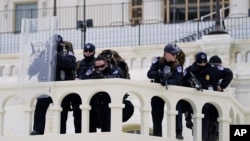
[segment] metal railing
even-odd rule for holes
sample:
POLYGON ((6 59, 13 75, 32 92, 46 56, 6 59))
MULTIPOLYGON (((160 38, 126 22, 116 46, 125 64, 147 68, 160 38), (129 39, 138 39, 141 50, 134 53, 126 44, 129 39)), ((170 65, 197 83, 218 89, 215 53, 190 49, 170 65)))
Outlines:
MULTIPOLYGON (((171 24, 166 24, 161 22, 157 23, 140 24, 136 26, 127 25, 117 26, 113 26, 97 27, 87 28, 86 33, 86 42, 90 42, 94 44, 99 48, 106 47, 133 46, 144 45, 161 44, 165 44, 171 42, 190 42, 195 41, 202 38, 202 36, 207 34, 214 29, 215 25, 214 21, 194 21, 190 22, 187 22, 171 24)), ((241 18, 229 18, 223 19, 224 26, 229 35, 234 39, 245 39, 250 38, 250 17, 243 17, 241 18)), ((19 43, 20 33, 0 33, 0 54, 18 53, 20 48, 19 43)), ((63 36, 65 40, 71 41, 76 49, 80 49, 82 40, 82 31, 71 28, 72 29, 61 29, 57 32, 63 36)))
MULTIPOLYGON (((134 25, 130 22, 129 9, 129 3, 120 3, 118 4, 96 5, 89 5, 85 7, 87 12, 86 15, 87 23, 86 21, 87 26, 86 30, 77 27, 77 21, 83 20, 83 15, 84 7, 77 6, 75 7, 63 7, 57 9, 59 24, 59 28, 58 33, 62 35, 65 40, 71 41, 76 49, 80 49, 84 41, 85 42, 90 42, 94 44, 99 48, 106 47, 133 46, 159 44, 165 44, 171 42, 191 42, 202 38, 202 36, 207 34, 215 28, 215 21, 209 19, 207 20, 202 20, 180 21, 176 20, 175 23, 171 22, 167 23, 161 15, 156 19, 152 19, 150 20, 145 18, 141 23, 134 25)), ((0 11, 0 54, 19 53, 20 44, 19 46, 20 31, 16 31, 12 26, 15 22, 13 16, 16 11, 0 11)), ((237 39, 241 39, 250 38, 250 17, 241 17, 239 18, 226 18, 221 20, 225 29, 232 38, 237 39)), ((48 18, 53 16, 53 9, 37 9, 38 18, 48 18)), ((157 3, 156 5, 147 7, 149 11, 146 11, 145 7, 143 12, 148 13, 151 11, 156 11, 157 3)), ((144 7, 148 5, 152 5, 152 1, 148 1, 146 5, 144 2, 144 7)), ((152 18, 159 14, 153 12, 152 18)), ((160 0, 155 1, 160 3, 160 0)))

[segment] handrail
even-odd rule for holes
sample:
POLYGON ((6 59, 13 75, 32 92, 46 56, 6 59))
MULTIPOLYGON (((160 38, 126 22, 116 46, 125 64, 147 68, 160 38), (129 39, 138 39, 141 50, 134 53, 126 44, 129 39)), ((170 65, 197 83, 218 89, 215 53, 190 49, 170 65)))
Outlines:
MULTIPOLYGON (((220 9, 220 18, 222 15, 222 11, 226 10, 234 6, 237 7, 237 4, 233 4, 235 5, 230 5, 226 7, 220 9)), ((216 14, 216 11, 213 12, 208 14, 201 17, 201 21, 203 21, 203 19, 212 15, 216 14)))

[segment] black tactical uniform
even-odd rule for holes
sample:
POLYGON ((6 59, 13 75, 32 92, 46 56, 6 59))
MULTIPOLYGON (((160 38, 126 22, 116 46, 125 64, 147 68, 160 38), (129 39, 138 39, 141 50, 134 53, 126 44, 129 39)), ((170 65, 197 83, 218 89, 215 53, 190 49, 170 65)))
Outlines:
MULTIPOLYGON (((92 132, 96 132, 97 128, 100 128, 102 132, 106 132, 110 131, 111 121, 111 114, 109 106, 109 104, 111 101, 110 97, 109 97, 108 93, 104 92, 98 92, 98 93, 94 95, 91 99, 90 103, 91 107, 90 114, 90 120, 89 131, 92 132)), ((123 78, 123 74, 121 69, 118 67, 114 67, 109 64, 108 63, 108 67, 107 67, 102 71, 98 71, 96 68, 95 71, 93 73, 92 78, 95 79, 115 78, 123 78)), ((99 59, 101 58, 97 57, 96 60, 105 60, 105 58, 99 59)))
MULTIPOLYGON (((73 80, 74 76, 73 70, 75 69, 76 61, 76 59, 72 51, 67 51, 66 55, 61 53, 62 50, 63 40, 62 36, 58 35, 54 36, 56 43, 57 41, 56 67, 55 76, 54 80, 59 81, 73 80)), ((49 106, 53 101, 52 101, 51 97, 45 94, 46 95, 42 95, 37 98, 37 101, 34 114, 34 120, 33 131, 29 134, 34 135, 44 134, 46 118, 46 113, 49 106)), ((39 81, 43 81, 43 79, 47 77, 48 74, 44 74, 43 71, 39 72, 35 70, 39 70, 36 68, 40 68, 41 64, 37 64, 35 60, 34 63, 30 66, 29 70, 29 74, 33 74, 35 72, 39 73, 38 75, 38 79, 39 81)), ((64 107, 70 107, 67 105, 61 105, 64 107)), ((65 117, 61 116, 61 119, 65 119, 65 117)), ((66 127, 66 122, 65 124, 65 129, 66 127)), ((50 71, 53 72, 53 70, 50 71)))
MULTIPOLYGON (((190 72, 192 72, 197 79, 201 84, 202 85, 202 89, 211 90, 217 91, 217 86, 219 86, 223 89, 227 87, 230 83, 233 78, 233 74, 232 71, 224 69, 224 67, 220 66, 213 66, 207 62, 207 55, 203 52, 199 52, 201 53, 196 54, 196 60, 192 65, 185 69, 184 74, 183 81, 183 85, 186 86, 191 87, 191 85, 190 81, 191 77, 190 72), (206 63, 203 67, 197 65, 197 63, 199 63, 202 62, 206 63)), ((204 117, 202 120, 202 137, 204 141, 209 141, 210 139, 211 134, 217 134, 218 137, 218 133, 209 133, 209 129, 213 128, 209 125, 214 125, 218 126, 217 120, 218 116, 218 114, 217 110, 212 104, 208 103, 206 103, 203 108, 202 111, 204 115, 204 117)), ((189 117, 190 115, 192 113, 189 113, 189 117)), ((216 132, 218 131, 213 131, 216 132)))
POLYGON ((92 72, 94 68, 94 64, 95 56, 94 58, 95 52, 95 46, 93 44, 89 43, 87 43, 86 45, 85 43, 84 50, 82 51, 87 52, 93 52, 93 54, 89 56, 84 55, 84 58, 78 62, 77 61, 76 77, 77 78, 81 79, 82 80, 88 79, 92 79, 92 72))
POLYGON ((227 86, 228 88, 228 86, 233 78, 233 73, 231 69, 230 68, 226 68, 222 66, 222 61, 219 56, 215 55, 213 56, 209 59, 209 62, 211 65, 219 70, 217 75, 217 79, 219 79, 218 83, 217 81, 218 87, 219 85, 222 89, 222 92, 227 86))
MULTIPOLYGON (((151 66, 148 72, 147 73, 148 78, 153 79, 154 82, 156 83, 160 83, 163 85, 179 85, 181 84, 182 72, 182 68, 180 64, 175 62, 167 62, 165 58, 163 57, 156 57, 153 61, 151 66), (171 68, 171 73, 169 77, 167 78, 167 84, 165 84, 165 81, 166 79, 163 78, 163 73, 165 66, 169 66, 167 67, 171 68)), ((158 96, 154 96, 151 100, 151 105, 152 109, 151 113, 153 122, 153 135, 156 136, 162 136, 162 122, 164 114, 164 106, 165 102, 159 97, 158 96)), ((165 52, 176 55, 179 51, 176 47, 171 44, 169 44, 165 46, 164 51, 165 52)))

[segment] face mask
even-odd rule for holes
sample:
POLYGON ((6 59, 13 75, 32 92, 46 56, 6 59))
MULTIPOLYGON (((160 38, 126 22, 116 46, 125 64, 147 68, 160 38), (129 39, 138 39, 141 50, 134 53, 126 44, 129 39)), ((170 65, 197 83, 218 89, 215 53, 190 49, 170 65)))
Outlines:
POLYGON ((88 61, 93 59, 94 58, 94 54, 89 56, 84 55, 85 60, 88 61))

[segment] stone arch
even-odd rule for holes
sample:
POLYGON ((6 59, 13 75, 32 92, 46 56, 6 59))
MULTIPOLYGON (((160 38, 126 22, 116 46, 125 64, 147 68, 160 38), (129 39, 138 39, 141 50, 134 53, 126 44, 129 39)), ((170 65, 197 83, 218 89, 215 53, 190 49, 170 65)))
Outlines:
POLYGON ((15 65, 11 65, 9 71, 8 75, 9 73, 9 76, 14 76, 15 72, 15 65))
POLYGON ((240 63, 242 61, 242 57, 240 52, 236 52, 235 55, 235 63, 240 63))
POLYGON ((193 125, 192 121, 193 109, 191 104, 187 101, 183 99, 180 99, 176 104, 176 111, 178 112, 176 116, 176 121, 175 121, 177 126, 176 127, 176 131, 182 133, 182 129, 178 129, 177 127, 182 127, 183 125, 183 121, 182 123, 183 119, 183 113, 185 116, 186 124, 186 128, 187 127, 191 129, 192 129, 193 125))
POLYGON ((139 105, 140 104, 139 106, 141 107, 147 103, 144 102, 146 102, 140 95, 137 91, 127 91, 126 93, 130 95, 131 95, 131 97, 139 99, 138 100, 139 105))
POLYGON ((154 94, 151 98, 151 99, 155 97, 159 97, 160 98, 164 101, 167 108, 167 109, 171 109, 173 110, 176 108, 174 107, 170 104, 174 101, 170 102, 169 99, 165 96, 163 96, 159 94, 159 96, 157 93, 155 96, 154 94))
POLYGON ((51 95, 44 93, 37 93, 33 95, 28 98, 28 106, 32 106, 30 107, 34 106, 35 102, 37 99, 38 98, 44 98, 51 97, 51 95))
POLYGON ((246 54, 246 63, 249 63, 250 61, 250 51, 247 51, 246 54))
POLYGON ((60 127, 60 133, 62 134, 66 133, 67 128, 66 128, 68 116, 69 111, 71 111, 73 112, 74 122, 75 133, 81 133, 81 122, 82 112, 80 108, 80 106, 82 103, 82 101, 80 95, 77 93, 70 93, 66 95, 62 98, 61 105, 62 109, 60 117, 60 122, 61 120, 60 127))
POLYGON ((225 113, 223 111, 223 107, 221 107, 221 104, 213 101, 209 101, 206 103, 208 103, 214 106, 218 113, 218 117, 220 117, 224 115, 225 113))
POLYGON ((91 132, 96 132, 98 127, 99 128, 100 128, 102 132, 110 131, 111 129, 111 109, 109 106, 109 105, 111 102, 111 98, 108 92, 104 91, 98 91, 92 96, 89 103, 91 108, 89 112, 89 120, 90 118, 89 127, 90 127, 89 130, 91 132), (102 116, 101 118, 99 114, 102 114, 102 116))
POLYGON ((235 123, 234 112, 232 108, 230 108, 229 114, 230 120, 231 118, 231 123, 235 124, 233 123, 235 123))
MULTIPOLYGON (((73 104, 77 104, 81 105, 82 103, 82 101, 80 95, 77 93, 69 93, 63 97, 60 103, 61 103, 61 105, 62 107, 64 102, 73 102, 73 104)), ((68 103, 64 103, 66 104, 68 103)))
POLYGON ((202 120, 202 133, 207 133, 208 138, 211 138, 213 136, 217 136, 219 128, 218 118, 224 114, 222 109, 221 108, 218 103, 210 102, 208 102, 203 105, 202 112, 204 116, 202 120))
POLYGON ((190 104, 190 100, 182 99, 180 99, 176 104, 176 108, 177 112, 180 107, 180 111, 181 109, 183 113, 183 111, 187 111, 187 110, 192 113, 193 113, 193 108, 194 106, 192 101, 191 103, 193 104, 190 104))
POLYGON ((4 95, 6 94, 1 94, 2 96, 0 98, 1 98, 0 101, 0 105, 1 103, 0 108, 4 109, 5 106, 8 101, 13 98, 17 96, 16 94, 8 94, 4 95))
POLYGON ((241 122, 239 114, 237 114, 236 117, 235 124, 241 124, 241 122))
POLYGON ((140 68, 143 68, 148 67, 147 57, 146 59, 146 57, 142 57, 141 61, 141 65, 140 68))
POLYGON ((133 58, 129 61, 131 62, 130 65, 130 69, 134 69, 136 65, 136 58, 133 58))
POLYGON ((0 66, 0 77, 2 77, 4 72, 4 68, 6 68, 4 66, 0 66))

